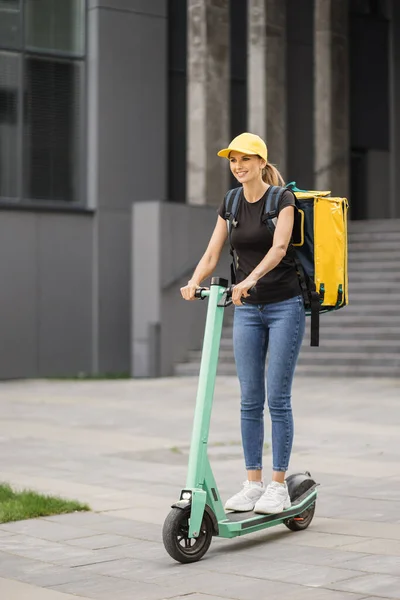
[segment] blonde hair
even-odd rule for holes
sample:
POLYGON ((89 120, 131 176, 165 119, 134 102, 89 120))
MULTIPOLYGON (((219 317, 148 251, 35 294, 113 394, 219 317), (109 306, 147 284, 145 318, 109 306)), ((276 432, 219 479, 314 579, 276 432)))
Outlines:
POLYGON ((270 163, 267 162, 266 166, 262 169, 262 178, 264 182, 270 185, 274 186, 278 186, 285 187, 285 182, 282 176, 276 167, 270 163))

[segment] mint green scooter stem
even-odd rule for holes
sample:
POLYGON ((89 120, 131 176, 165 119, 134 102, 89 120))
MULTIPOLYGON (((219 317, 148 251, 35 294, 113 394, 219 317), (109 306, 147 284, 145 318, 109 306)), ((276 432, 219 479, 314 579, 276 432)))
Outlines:
POLYGON ((195 536, 199 531, 206 503, 213 508, 218 520, 225 517, 225 513, 222 508, 221 502, 216 501, 217 489, 208 460, 207 449, 212 406, 218 362, 219 349, 224 315, 224 306, 218 306, 226 290, 224 286, 212 285, 210 290, 202 290, 202 297, 208 297, 208 305, 199 378, 189 459, 186 488, 192 490, 192 507, 189 531, 189 536, 195 536))

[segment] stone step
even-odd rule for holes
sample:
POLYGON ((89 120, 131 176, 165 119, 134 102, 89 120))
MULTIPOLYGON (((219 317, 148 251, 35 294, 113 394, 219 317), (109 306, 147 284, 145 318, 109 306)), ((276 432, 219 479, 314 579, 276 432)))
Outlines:
POLYGON ((384 293, 380 287, 378 292, 370 283, 365 292, 359 291, 355 286, 350 293, 349 290, 349 295, 352 306, 373 305, 373 306, 381 305, 382 301, 387 305, 397 304, 400 309, 400 285, 396 288, 388 285, 384 293))
MULTIPOLYGON (((297 364, 295 377, 324 377, 328 376, 349 377, 373 377, 398 378, 400 374, 398 368, 389 366, 363 364, 355 365, 338 365, 326 367, 325 365, 305 365, 297 364)), ((198 377, 199 373, 199 363, 183 363, 176 366, 175 374, 179 376, 191 376, 198 377)), ((236 376, 236 369, 234 363, 226 363, 218 366, 217 376, 236 376)))
POLYGON ((371 271, 360 269, 354 269, 348 274, 349 278, 349 285, 354 284, 361 282, 365 283, 371 281, 375 282, 376 284, 383 283, 400 282, 400 266, 394 270, 390 269, 387 271, 379 270, 375 269, 371 271))
POLYGON ((314 348, 314 353, 300 355, 299 360, 299 364, 305 364, 310 365, 318 364, 330 366, 343 365, 349 366, 353 365, 388 366, 396 368, 400 377, 400 353, 381 352, 377 353, 366 353, 361 350, 357 351, 343 352, 339 354, 331 351, 319 348, 314 348))
MULTIPOLYGON (((329 314, 321 315, 320 324, 320 331, 328 335, 332 330, 337 331, 343 331, 349 327, 360 330, 365 328, 378 330, 382 327, 390 328, 390 327, 398 329, 400 326, 400 314, 395 316, 377 315, 363 315, 361 316, 345 314, 340 315, 337 313, 335 314, 329 314)), ((222 336, 224 338, 232 337, 232 326, 228 325, 223 329, 222 336)), ((310 325, 310 320, 307 316, 306 323, 306 332, 310 325)))
POLYGON ((398 269, 400 262, 400 250, 386 250, 374 251, 369 249, 364 251, 360 250, 356 250, 349 252, 349 266, 357 265, 361 262, 374 263, 378 263, 387 262, 390 264, 396 264, 398 269))
POLYGON ((388 243, 394 242, 395 243, 400 241, 400 231, 387 232, 383 234, 380 232, 362 231, 357 232, 348 232, 348 244, 357 243, 368 244, 368 245, 381 242, 388 243))
POLYGON ((370 297, 371 294, 376 294, 382 298, 382 294, 395 295, 400 294, 400 280, 396 281, 380 281, 378 287, 374 281, 362 279, 357 281, 352 278, 349 282, 349 292, 351 296, 351 301, 356 296, 370 297))
POLYGON ((379 219, 375 220, 349 221, 348 226, 348 231, 350 235, 360 233, 385 233, 400 232, 400 219, 379 219))
MULTIPOLYGON (((374 338, 354 339, 354 337, 342 338, 334 338, 322 335, 319 348, 332 350, 333 352, 354 349, 364 350, 366 353, 385 351, 389 353, 400 353, 400 337, 397 335, 390 338, 383 336, 379 339, 374 338)), ((230 340, 224 340, 225 344, 221 343, 220 350, 220 356, 229 356, 233 361, 233 342, 231 338, 230 340)), ((309 346, 310 339, 308 334, 304 338, 301 352, 314 352, 319 349, 309 346)), ((201 352, 197 350, 189 352, 188 356, 190 360, 200 360, 201 352)))
POLYGON ((380 298, 386 303, 373 302, 370 304, 366 304, 366 302, 370 300, 367 296, 365 299, 365 303, 359 302, 352 301, 351 296, 349 304, 341 309, 341 312, 337 311, 335 313, 327 314, 322 314, 321 318, 333 318, 340 319, 344 314, 349 315, 369 315, 374 316, 378 312, 386 316, 392 315, 400 317, 400 302, 395 299, 390 303, 387 302, 388 299, 384 296, 380 298))
MULTIPOLYGON (((298 364, 296 368, 296 376, 305 377, 324 377, 328 376, 347 377, 371 377, 394 378, 398 378, 400 374, 399 369, 388 366, 378 366, 366 364, 347 366, 349 365, 336 365, 331 368, 326 368, 326 366, 302 365, 298 364)), ((228 375, 232 375, 232 369, 228 375)), ((219 375, 223 375, 222 371, 219 375)))
MULTIPOLYGON (((325 330, 322 326, 320 332, 321 346, 327 339, 327 344, 334 340, 346 343, 350 340, 354 340, 355 345, 357 343, 361 345, 366 341, 379 342, 383 342, 387 340, 400 341, 400 327, 381 327, 377 328, 369 327, 362 327, 356 328, 350 327, 342 329, 337 328, 325 330)), ((228 349, 233 347, 232 336, 226 335, 224 330, 220 346, 223 349, 228 349)), ((310 330, 307 326, 306 329, 303 345, 310 343, 310 330)))
MULTIPOLYGON (((387 345, 366 347, 364 344, 349 346, 347 344, 333 348, 331 346, 327 347, 313 347, 305 345, 302 347, 299 358, 299 363, 304 364, 312 362, 322 363, 347 364, 351 364, 351 361, 356 361, 378 364, 391 364, 400 366, 400 352, 399 343, 393 346, 387 345)), ((233 349, 221 349, 219 353, 219 363, 234 363, 233 349)), ((193 351, 189 353, 189 362, 200 364, 201 356, 201 351, 193 351)))
POLYGON ((366 271, 379 275, 382 272, 387 272, 396 273, 400 275, 400 265, 399 261, 395 260, 391 260, 373 261, 375 260, 357 261, 349 260, 348 267, 348 272, 350 276, 353 272, 366 271))
POLYGON ((370 241, 366 239, 365 241, 349 241, 348 250, 349 256, 352 256, 357 253, 370 252, 375 252, 380 256, 382 252, 395 252, 396 254, 400 253, 400 234, 398 240, 384 241, 370 241))

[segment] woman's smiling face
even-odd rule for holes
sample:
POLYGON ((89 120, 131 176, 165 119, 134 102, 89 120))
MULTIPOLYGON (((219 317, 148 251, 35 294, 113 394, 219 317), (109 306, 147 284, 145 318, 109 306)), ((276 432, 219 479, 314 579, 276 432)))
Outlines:
POLYGON ((265 165, 265 161, 257 155, 249 155, 235 151, 231 151, 229 158, 231 171, 236 179, 242 184, 247 183, 255 179, 261 178, 262 174, 262 169, 265 165))

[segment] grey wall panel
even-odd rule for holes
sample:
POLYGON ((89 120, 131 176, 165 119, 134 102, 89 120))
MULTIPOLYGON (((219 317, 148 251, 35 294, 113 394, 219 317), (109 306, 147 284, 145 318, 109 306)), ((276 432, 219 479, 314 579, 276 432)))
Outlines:
POLYGON ((136 13, 98 10, 99 27, 98 38, 98 151, 97 160, 98 206, 117 208, 129 208, 132 201, 166 199, 166 89, 167 83, 166 18, 152 18, 136 13))
MULTIPOLYGON (((132 362, 131 373, 135 376, 171 375, 175 363, 184 359, 189 349, 200 348, 205 321, 206 302, 190 303, 183 300, 180 294, 180 287, 186 283, 206 248, 217 218, 215 209, 211 207, 196 207, 178 204, 156 202, 134 203, 132 210, 132 342, 132 362)), ((229 254, 227 246, 216 270, 215 275, 229 277, 229 254)))
POLYGON ((16 212, 10 213, 2 211, 0 222, 0 321, 1 325, 0 342, 0 379, 27 377, 33 377, 37 375, 37 332, 36 323, 37 301, 36 221, 36 217, 32 214, 16 212))
POLYGON ((161 300, 161 260, 162 252, 160 244, 161 202, 140 202, 132 205, 132 237, 131 300, 131 313, 132 317, 131 328, 131 375, 138 377, 155 375, 160 361, 159 340, 153 338, 161 324, 160 304, 161 300), (158 346, 155 350, 155 355, 152 356, 152 344, 158 346))
POLYGON ((38 372, 39 376, 58 375, 71 375, 81 372, 91 372, 92 315, 92 244, 93 218, 88 216, 74 215, 38 214, 38 314, 39 346, 38 351, 39 363, 38 372))
POLYGON ((121 211, 115 212, 100 210, 98 214, 98 342, 98 367, 100 373, 117 372, 129 372, 130 356, 130 228, 131 222, 130 211, 121 211))
MULTIPOLYGON (((216 208, 208 207, 198 207, 174 204, 161 204, 161 212, 162 226, 160 230, 162 263, 161 270, 162 297, 161 304, 161 329, 160 333, 161 351, 160 355, 161 371, 162 375, 171 375, 175 364, 186 358, 188 350, 200 348, 203 337, 207 304, 206 302, 193 303, 184 301, 180 294, 180 287, 186 284, 207 246, 217 220, 216 208), (184 274, 179 279, 179 274, 184 274)), ((214 275, 229 279, 230 273, 229 265, 230 261, 228 245, 223 251, 214 275)), ((209 284, 209 279, 204 284, 209 284)))
POLYGON ((166 16, 167 8, 167 0, 89 0, 89 9, 94 8, 105 8, 130 12, 139 12, 151 16, 166 16))
POLYGON ((202 301, 188 302, 183 300, 180 294, 179 288, 187 283, 187 277, 184 277, 176 282, 175 285, 165 290, 162 296, 162 315, 160 337, 161 346, 160 349, 160 371, 162 375, 172 375, 173 371, 174 365, 187 359, 188 351, 199 349, 204 335, 204 331, 207 308, 207 301, 202 301))
POLYGON ((162 221, 161 236, 162 259, 163 265, 161 276, 161 283, 163 287, 169 286, 169 281, 178 277, 184 272, 193 269, 204 252, 217 221, 217 209, 213 207, 181 205, 176 203, 165 203, 161 205, 162 212, 161 217, 162 221))

